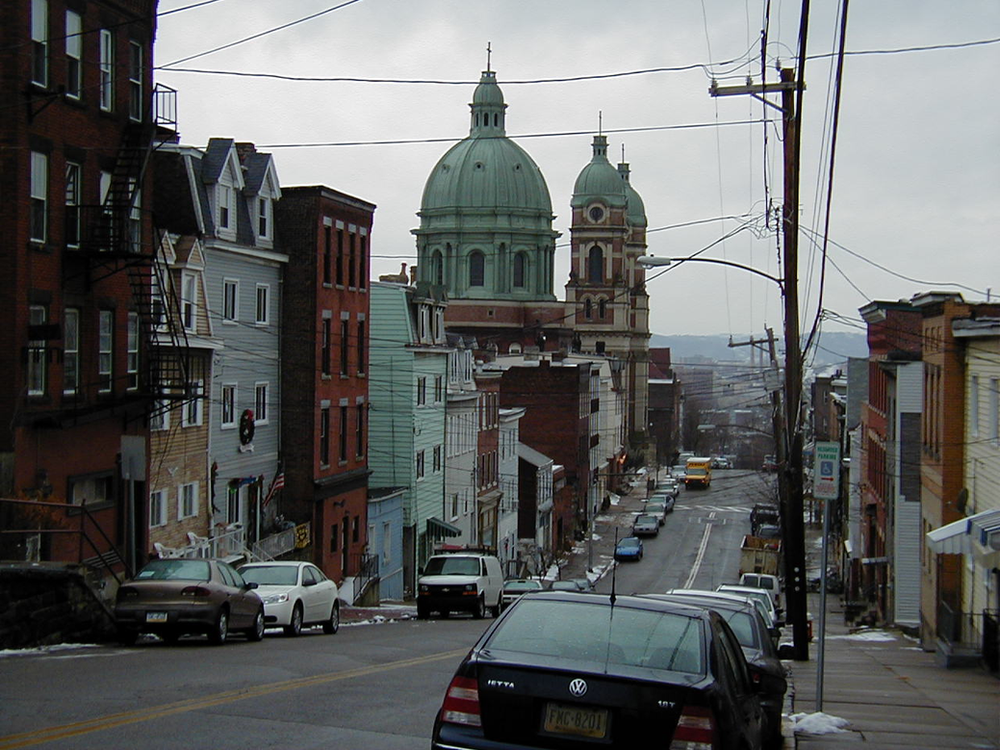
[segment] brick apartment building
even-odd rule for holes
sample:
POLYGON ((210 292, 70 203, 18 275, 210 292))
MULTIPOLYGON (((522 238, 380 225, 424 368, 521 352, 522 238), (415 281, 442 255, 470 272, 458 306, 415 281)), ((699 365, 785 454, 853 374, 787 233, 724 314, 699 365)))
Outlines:
POLYGON ((348 576, 369 579, 379 558, 367 556, 368 428, 369 299, 368 292, 369 245, 375 205, 324 186, 285 187, 276 212, 279 239, 290 260, 284 280, 284 306, 281 356, 284 399, 282 405, 282 460, 287 481, 281 508, 287 519, 299 523, 312 522, 313 561, 338 582, 348 576))
MULTIPOLYGON (((141 562, 145 551, 147 408, 169 378, 150 345, 153 322, 149 303, 151 263, 155 246, 149 204, 150 178, 145 166, 157 133, 157 116, 151 75, 157 4, 155 0, 68 2, 61 0, 13 0, 0 9, 0 74, 5 112, 0 122, 0 222, 4 227, 0 244, 0 413, 0 496, 51 502, 41 526, 58 526, 69 533, 10 538, 4 556, 65 560, 100 558, 114 566, 141 562)), ((17 528, 15 505, 2 503, 0 527, 17 528)))

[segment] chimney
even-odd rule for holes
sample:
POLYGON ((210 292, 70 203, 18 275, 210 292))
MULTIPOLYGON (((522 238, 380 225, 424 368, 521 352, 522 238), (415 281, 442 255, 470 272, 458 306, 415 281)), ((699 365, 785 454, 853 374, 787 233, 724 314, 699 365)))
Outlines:
POLYGON ((244 163, 247 157, 256 153, 256 149, 254 144, 250 142, 237 142, 235 145, 240 163, 244 163))
MULTIPOLYGON (((416 284, 417 280, 417 271, 418 269, 416 265, 410 266, 410 281, 411 285, 416 284)), ((404 266, 405 268, 405 263, 404 266)))

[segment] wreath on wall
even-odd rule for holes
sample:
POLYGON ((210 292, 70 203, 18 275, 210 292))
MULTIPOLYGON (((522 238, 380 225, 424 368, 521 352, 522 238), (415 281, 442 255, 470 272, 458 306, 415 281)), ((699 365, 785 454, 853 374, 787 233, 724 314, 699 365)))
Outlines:
POLYGON ((255 433, 254 415, 252 409, 245 409, 241 415, 239 429, 239 437, 241 445, 247 445, 252 441, 255 433))

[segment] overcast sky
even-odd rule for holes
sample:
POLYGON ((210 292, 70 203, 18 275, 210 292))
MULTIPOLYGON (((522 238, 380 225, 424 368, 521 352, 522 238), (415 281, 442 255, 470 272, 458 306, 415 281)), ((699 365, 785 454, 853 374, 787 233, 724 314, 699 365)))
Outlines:
MULTIPOLYGON (((561 299, 568 272, 569 204, 576 175, 590 161, 592 138, 602 120, 613 164, 624 154, 648 213, 648 253, 675 258, 702 253, 778 275, 779 236, 764 221, 766 204, 779 205, 783 196, 779 112, 748 96, 711 97, 708 89, 714 77, 724 87, 760 80, 764 6, 773 9, 767 36, 767 81, 776 81, 776 66, 794 67, 801 2, 766 0, 371 0, 220 0, 172 14, 198 0, 160 0, 155 80, 177 89, 181 142, 202 147, 210 137, 232 137, 273 153, 282 185, 322 184, 377 204, 372 241, 372 275, 398 271, 400 262, 415 262, 414 228, 426 177, 453 141, 468 135, 468 106, 491 45, 492 63, 507 103, 507 131, 536 161, 548 183, 559 238, 555 292, 561 299), (186 62, 172 63, 329 9, 315 18, 186 62), (293 81, 222 73, 396 80, 407 82, 293 81)), ((995 95, 1000 64, 1000 4, 995 0, 856 0, 850 6, 822 308, 856 326, 858 308, 871 299, 900 299, 931 289, 959 291, 972 301, 1000 294, 1000 105, 995 95)), ((690 263, 649 279, 652 330, 661 334, 759 333, 766 325, 781 331, 782 311, 777 285, 740 270, 690 263)), ((804 329, 811 327, 819 302, 820 251, 809 238, 823 235, 832 121, 838 3, 814 1, 809 26, 803 112, 800 291, 804 329)), ((851 330, 828 319, 823 330, 851 330)))

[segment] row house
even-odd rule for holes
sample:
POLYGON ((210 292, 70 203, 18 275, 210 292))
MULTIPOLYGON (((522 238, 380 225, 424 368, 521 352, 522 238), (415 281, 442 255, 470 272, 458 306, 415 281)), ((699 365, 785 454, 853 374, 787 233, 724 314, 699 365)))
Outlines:
POLYGON ((520 441, 517 446, 518 465, 518 540, 521 550, 521 557, 525 562, 526 574, 541 575, 547 570, 553 559, 552 524, 555 486, 555 466, 552 459, 520 441))
POLYGON ((459 536, 460 531, 445 519, 445 473, 444 468, 446 400, 446 385, 450 352, 444 328, 444 312, 447 300, 442 288, 421 282, 411 286, 404 283, 379 281, 369 284, 371 319, 370 373, 368 379, 371 406, 369 424, 369 486, 374 489, 404 487, 402 510, 403 589, 412 596, 419 569, 441 541, 459 536))
POLYGON ((171 431, 208 419, 209 429, 207 456, 171 456, 172 460, 202 461, 206 472, 177 489, 172 484, 174 466, 164 465, 153 492, 162 492, 169 508, 173 501, 169 493, 179 491, 177 524, 195 518, 212 540, 227 539, 226 547, 212 546, 212 554, 235 554, 259 542, 275 528, 276 506, 268 503, 267 490, 278 474, 281 415, 280 321, 282 280, 289 257, 275 243, 274 204, 282 196, 272 157, 231 139, 212 138, 204 149, 166 143, 155 152, 155 209, 160 230, 178 238, 178 246, 197 245, 199 254, 187 256, 176 294, 185 331, 195 334, 209 326, 218 343, 213 352, 211 375, 190 385, 198 403, 178 416, 169 412, 153 426, 169 432, 164 438, 169 444, 171 431))
POLYGON ((524 408, 502 408, 499 414, 499 443, 498 448, 499 480, 501 496, 497 519, 497 555, 508 576, 518 576, 522 570, 521 557, 518 546, 519 468, 518 447, 520 443, 520 421, 526 412, 524 408))
POLYGON ((500 371, 480 369, 475 372, 476 387, 480 394, 477 411, 477 450, 475 480, 477 524, 477 535, 480 546, 499 551, 499 521, 502 513, 501 502, 503 498, 500 481, 499 453, 500 437, 500 371))
POLYGON ((668 466, 674 464, 674 458, 680 453, 679 434, 679 420, 681 401, 681 385, 671 365, 671 352, 669 348, 651 348, 649 352, 650 357, 648 383, 648 407, 649 433, 656 443, 655 461, 657 466, 668 466))
POLYGON ((67 560, 92 559, 126 572, 143 561, 148 539, 144 508, 149 406, 156 400, 177 395, 166 384, 188 376, 166 372, 152 342, 155 327, 150 302, 151 266, 157 249, 152 222, 150 153, 165 129, 173 125, 172 107, 171 91, 153 89, 152 74, 157 5, 156 0, 72 2, 61 0, 14 0, 0 10, 0 75, 7 105, 0 123, 0 194, 0 222, 5 227, 0 242, 0 395, 0 527, 56 528, 69 533, 4 535, 3 557, 67 560), (14 500, 44 503, 32 509, 14 500))
POLYGON ((479 447, 480 395, 474 375, 475 369, 473 358, 474 341, 460 335, 448 333, 447 338, 449 346, 446 392, 446 438, 444 490, 445 504, 442 519, 457 529, 458 533, 450 541, 453 545, 479 546, 479 515, 477 509, 477 468, 479 461, 479 447))
POLYGON ((375 205, 324 186, 284 187, 276 213, 278 236, 289 261, 284 278, 280 360, 282 364, 281 445, 285 485, 281 509, 286 520, 299 526, 310 523, 313 560, 334 580, 354 579, 354 599, 364 595, 364 587, 378 580, 378 564, 382 557, 392 566, 395 561, 383 543, 379 553, 369 553, 368 482, 368 391, 370 326, 368 284, 369 245, 375 205))

